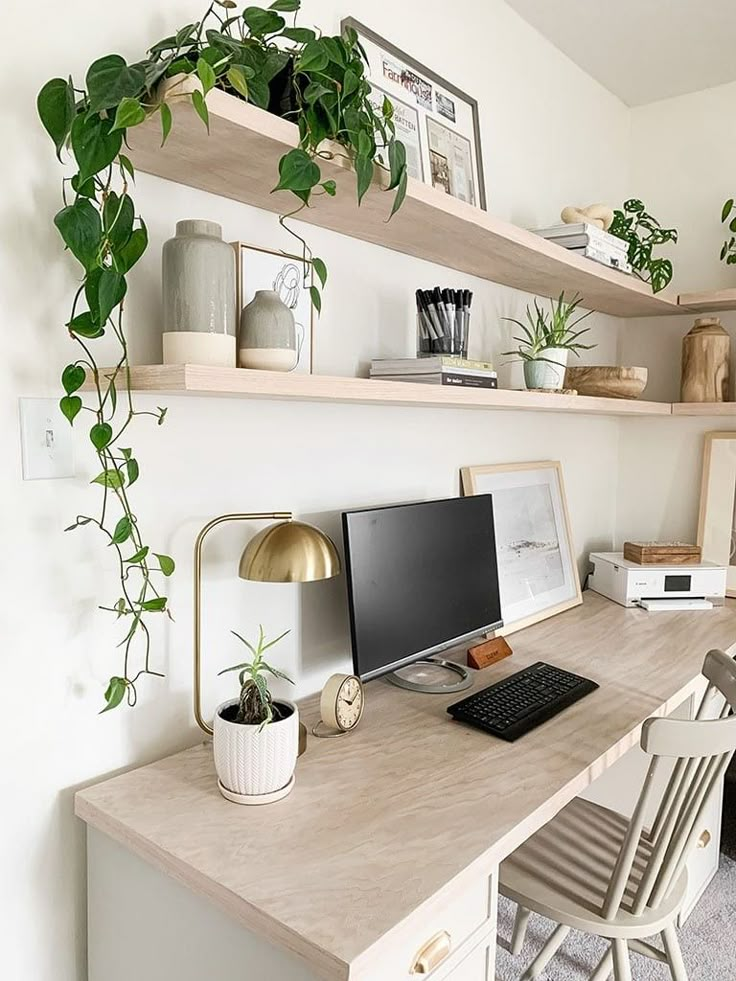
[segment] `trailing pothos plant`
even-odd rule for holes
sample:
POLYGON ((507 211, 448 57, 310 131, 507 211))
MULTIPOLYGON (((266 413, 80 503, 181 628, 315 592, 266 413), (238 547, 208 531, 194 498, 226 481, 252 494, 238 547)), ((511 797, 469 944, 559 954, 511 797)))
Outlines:
POLYGON ((628 243, 628 260, 637 276, 651 285, 653 293, 658 293, 669 285, 673 276, 673 265, 670 259, 654 255, 655 248, 669 242, 678 243, 678 230, 673 228, 663 228, 658 220, 648 213, 643 202, 637 199, 629 199, 623 203, 623 210, 614 210, 614 220, 609 229, 610 233, 620 238, 628 243))
MULTIPOLYGON (((62 371, 61 411, 70 423, 89 421, 88 436, 101 468, 92 483, 101 486, 101 505, 95 514, 80 514, 68 530, 87 525, 96 527, 116 556, 121 595, 105 609, 125 620, 121 670, 112 676, 106 690, 104 711, 137 699, 137 685, 142 676, 159 674, 151 666, 149 615, 168 613, 168 599, 161 590, 159 575, 170 576, 174 570, 173 558, 148 546, 131 503, 131 488, 139 476, 139 465, 127 438, 134 417, 150 415, 162 424, 167 410, 142 411, 135 408, 130 390, 130 360, 124 313, 128 275, 148 247, 147 229, 130 193, 136 171, 126 151, 128 132, 154 115, 159 118, 163 146, 175 121, 163 84, 175 76, 192 76, 197 80, 187 97, 209 130, 208 95, 215 87, 296 122, 300 143, 281 158, 274 190, 292 191, 297 207, 279 217, 282 223, 310 205, 316 195, 336 195, 336 181, 322 178, 321 163, 342 152, 355 168, 359 203, 369 188, 377 166, 387 172, 386 189, 395 192, 391 216, 403 204, 407 186, 406 150, 396 138, 390 100, 374 105, 365 71, 365 55, 353 28, 336 38, 285 22, 284 14, 299 12, 300 0, 275 0, 268 9, 253 6, 235 14, 233 0, 214 0, 200 20, 153 44, 144 58, 130 65, 119 54, 108 54, 90 65, 82 86, 70 78, 54 78, 43 86, 36 101, 40 119, 55 145, 60 162, 68 152, 75 170, 62 181, 63 206, 53 220, 66 246, 81 265, 81 277, 65 327, 80 352, 62 371), (104 335, 113 338, 118 349, 112 369, 102 372, 95 354, 95 342, 104 335), (92 390, 91 404, 85 405, 79 393, 87 382, 92 390), (327 139, 338 145, 338 151, 324 144, 327 139)), ((304 260, 311 261, 319 283, 310 288, 312 301, 319 313, 327 266, 292 228, 284 226, 302 242, 304 260)))

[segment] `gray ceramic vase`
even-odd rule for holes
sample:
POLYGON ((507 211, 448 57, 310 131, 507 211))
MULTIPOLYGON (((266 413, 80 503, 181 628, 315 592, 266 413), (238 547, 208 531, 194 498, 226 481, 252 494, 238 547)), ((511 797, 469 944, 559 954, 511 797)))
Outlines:
POLYGON ((290 371, 297 366, 301 346, 298 342, 295 321, 292 311, 273 290, 259 290, 252 301, 242 309, 238 347, 238 362, 240 367, 263 370, 290 371))
POLYGON ((200 220, 177 221, 175 237, 164 243, 162 254, 163 315, 164 321, 164 363, 193 363, 235 367, 236 356, 236 278, 234 249, 222 240, 222 227, 215 222, 200 220))

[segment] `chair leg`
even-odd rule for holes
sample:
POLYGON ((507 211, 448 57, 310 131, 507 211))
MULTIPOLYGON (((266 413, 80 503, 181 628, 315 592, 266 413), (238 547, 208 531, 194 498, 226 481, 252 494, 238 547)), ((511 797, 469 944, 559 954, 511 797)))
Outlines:
POLYGON ((662 934, 663 941, 668 963, 673 981, 688 981, 687 975, 681 951, 674 924, 671 924, 665 928, 662 934))
POLYGON ((614 939, 612 943, 614 977, 615 981, 632 981, 630 962, 628 948, 626 940, 614 939))
POLYGON ((570 928, 564 925, 558 925, 548 939, 535 959, 522 976, 521 981, 532 981, 540 977, 545 968, 555 955, 570 931, 570 928))
POLYGON ((610 975, 612 969, 613 955, 613 948, 609 947, 588 981, 607 981, 610 975))
POLYGON ((510 951, 513 955, 517 955, 521 952, 524 942, 530 915, 530 911, 518 904, 515 919, 510 947, 510 951))

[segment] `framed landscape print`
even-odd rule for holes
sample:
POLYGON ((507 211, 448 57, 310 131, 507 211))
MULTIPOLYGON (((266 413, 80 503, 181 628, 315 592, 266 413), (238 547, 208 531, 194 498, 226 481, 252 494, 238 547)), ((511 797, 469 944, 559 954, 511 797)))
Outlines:
POLYGON ((313 268, 310 262, 305 263, 302 257, 239 242, 232 242, 236 255, 236 306, 239 321, 241 311, 254 297, 257 290, 274 290, 294 314, 296 328, 298 357, 294 372, 311 374, 313 369, 314 311, 310 296, 309 289, 313 282, 313 268))
POLYGON ((727 568, 727 596, 736 596, 736 432, 712 432, 705 435, 705 440, 698 533, 698 542, 702 550, 702 561, 714 562, 727 568))
POLYGON ((469 467, 461 470, 463 494, 492 494, 501 605, 504 626, 499 633, 514 631, 578 605, 583 601, 572 541, 560 462, 549 461, 469 467))
POLYGON ((483 172, 478 107, 474 99, 351 17, 342 20, 341 29, 349 27, 356 31, 368 63, 366 76, 372 87, 374 105, 380 105, 386 97, 393 106, 396 135, 406 147, 408 175, 428 184, 458 199, 485 210, 487 206, 483 172))

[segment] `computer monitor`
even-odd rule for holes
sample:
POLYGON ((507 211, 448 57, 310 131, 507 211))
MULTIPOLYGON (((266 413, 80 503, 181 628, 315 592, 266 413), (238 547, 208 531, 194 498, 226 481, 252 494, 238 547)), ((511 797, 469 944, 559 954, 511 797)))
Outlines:
MULTIPOLYGON (((354 672, 366 681, 436 654, 455 644, 502 626, 491 494, 343 512, 343 518, 354 672)), ((422 685, 420 690, 437 690, 422 685)))

